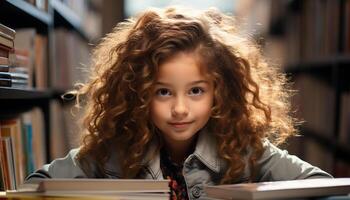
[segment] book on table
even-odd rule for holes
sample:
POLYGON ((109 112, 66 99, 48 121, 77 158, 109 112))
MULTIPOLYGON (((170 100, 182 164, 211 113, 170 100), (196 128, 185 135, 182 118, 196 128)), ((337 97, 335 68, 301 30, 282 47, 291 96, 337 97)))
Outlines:
POLYGON ((170 193, 169 180, 134 179, 41 179, 33 183, 26 183, 20 186, 17 190, 7 191, 5 195, 15 197, 19 195, 51 196, 74 197, 87 197, 91 196, 108 197, 112 196, 116 198, 125 199, 169 199, 170 193))
POLYGON ((292 180, 286 181, 265 182, 255 183, 244 183, 238 184, 210 186, 206 186, 204 190, 210 198, 229 199, 239 199, 243 200, 247 199, 284 199, 295 198, 316 197, 325 196, 346 195, 350 194, 350 178, 336 178, 334 179, 323 178, 319 179, 292 180))

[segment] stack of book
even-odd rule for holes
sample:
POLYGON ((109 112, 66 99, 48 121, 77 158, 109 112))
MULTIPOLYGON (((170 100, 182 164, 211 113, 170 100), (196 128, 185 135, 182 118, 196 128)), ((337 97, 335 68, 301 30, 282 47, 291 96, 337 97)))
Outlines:
POLYGON ((252 200, 263 199, 267 200, 276 199, 313 199, 316 197, 331 197, 337 196, 340 198, 333 198, 336 199, 350 199, 350 178, 337 178, 333 179, 323 178, 317 179, 294 180, 284 181, 267 182, 253 183, 247 183, 227 185, 210 186, 206 186, 205 190, 208 196, 208 199, 229 199, 252 200))
POLYGON ((17 190, 9 190, 4 194, 0 194, 0 199, 2 196, 15 198, 25 196, 30 197, 49 197, 72 198, 72 197, 100 199, 114 199, 155 200, 170 200, 170 193, 169 180, 134 179, 44 179, 34 183, 29 183, 21 185, 17 190))
POLYGON ((2 24, 0 24, 0 86, 3 87, 22 88, 26 88, 29 86, 28 77, 28 71, 25 66, 25 64, 18 64, 26 61, 21 61, 21 57, 22 58, 26 59, 26 55, 23 55, 23 52, 17 51, 16 52, 14 42, 16 31, 2 24))

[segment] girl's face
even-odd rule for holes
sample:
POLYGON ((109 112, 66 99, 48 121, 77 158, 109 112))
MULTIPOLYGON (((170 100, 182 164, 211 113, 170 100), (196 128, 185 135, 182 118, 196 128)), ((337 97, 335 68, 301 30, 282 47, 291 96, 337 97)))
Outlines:
POLYGON ((151 118, 153 122, 161 132, 167 144, 177 144, 188 143, 193 140, 195 135, 209 120, 211 113, 211 109, 213 105, 214 93, 213 83, 209 79, 203 72, 198 65, 193 54, 189 53, 179 53, 159 66, 160 67, 150 108, 151 112, 151 118))

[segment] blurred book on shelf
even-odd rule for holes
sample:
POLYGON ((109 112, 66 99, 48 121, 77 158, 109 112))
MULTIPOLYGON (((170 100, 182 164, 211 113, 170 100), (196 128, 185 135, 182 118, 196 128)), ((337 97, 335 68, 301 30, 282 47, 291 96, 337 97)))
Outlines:
POLYGON ((11 137, 7 137, 1 136, 0 139, 0 148, 1 178, 1 184, 2 182, 1 189, 2 191, 7 190, 15 190, 16 188, 15 166, 13 158, 13 151, 11 137))
POLYGON ((43 12, 48 12, 48 8, 49 0, 23 0, 30 4, 39 9, 40 10, 45 11, 43 12))
POLYGON ((336 100, 335 89, 325 82, 309 74, 300 74, 294 78, 294 82, 293 89, 298 91, 292 98, 292 108, 294 116, 303 121, 304 121, 301 132, 301 137, 294 139, 292 137, 293 145, 289 145, 288 150, 292 153, 330 173, 333 174, 334 170, 334 159, 333 152, 317 141, 311 139, 314 137, 318 137, 323 138, 331 143, 336 141, 333 136, 334 132, 334 116, 335 118, 334 105, 336 100))
POLYGON ((0 71, 8 74, 7 78, 3 73, 0 77, 0 86, 6 87, 26 89, 31 88, 45 89, 48 88, 47 65, 47 37, 37 34, 34 28, 17 29, 16 31, 0 23, 0 71))
POLYGON ((293 98, 293 109, 296 110, 296 117, 302 120, 305 120, 304 127, 308 129, 323 135, 324 136, 330 138, 333 136, 334 124, 333 120, 335 116, 334 110, 335 98, 335 89, 325 82, 317 78, 317 77, 305 74, 301 74, 294 78, 294 87, 298 92, 293 98))
POLYGON ((345 1, 344 9, 345 11, 344 15, 343 26, 344 34, 342 40, 343 38, 343 44, 342 42, 343 48, 343 49, 346 53, 350 53, 350 1, 345 1))
POLYGON ((48 89, 48 77, 47 46, 47 36, 39 35, 34 28, 25 28, 23 29, 17 29, 15 41, 15 51, 13 61, 13 69, 23 69, 28 75, 28 86, 32 88, 41 89, 48 89))
POLYGON ((15 166, 15 171, 16 183, 17 185, 23 183, 25 176, 26 167, 24 153, 24 137, 22 133, 21 123, 20 118, 14 118, 10 119, 0 120, 0 129, 1 137, 10 137, 11 139, 11 144, 13 148, 13 158, 15 166))
POLYGON ((350 144, 350 92, 348 91, 349 92, 344 92, 341 97, 341 107, 340 122, 340 126, 339 141, 342 145, 347 146, 349 146, 350 144))
POLYGON ((0 86, 5 87, 12 87, 12 76, 9 72, 10 64, 9 58, 11 53, 13 53, 14 49, 14 42, 16 31, 0 23, 0 73, 1 71, 0 78, 0 86))
POLYGON ((8 57, 9 52, 14 49, 14 42, 16 31, 0 23, 0 56, 7 57, 8 57))
POLYGON ((69 142, 68 129, 67 124, 70 122, 67 122, 64 114, 65 106, 61 105, 59 101, 55 100, 54 100, 52 101, 51 101, 49 106, 51 111, 50 120, 51 127, 50 128, 50 150, 51 154, 50 157, 52 158, 56 158, 63 157, 68 153, 70 149, 69 142))
MULTIPOLYGON (((12 176, 16 177, 15 185, 17 186, 23 183, 26 176, 33 172, 37 169, 41 167, 47 162, 46 157, 44 121, 43 112, 39 108, 35 107, 34 108, 15 117, 7 118, 0 119, 0 130, 1 138, 10 138, 12 149, 12 153, 8 153, 8 159, 13 159, 14 165, 14 171, 10 173, 12 176)), ((3 182, 5 182, 6 173, 4 171, 2 174, 3 178, 3 182)))
POLYGON ((335 0, 313 1, 303 1, 294 0, 290 1, 269 1, 272 5, 271 14, 270 33, 265 37, 267 42, 264 50, 274 63, 276 59, 283 58, 281 69, 287 76, 293 84, 291 89, 297 92, 291 98, 293 115, 303 122, 299 128, 301 137, 290 138, 289 143, 286 147, 288 151, 317 166, 337 177, 347 177, 350 173, 350 147, 350 134, 349 127, 350 121, 349 99, 349 80, 350 27, 350 1, 335 0))
POLYGON ((4 57, 0 56, 0 66, 7 67, 8 68, 10 64, 9 59, 8 57, 4 57))
POLYGON ((89 47, 85 41, 74 32, 59 28, 55 30, 55 42, 56 46, 55 57, 55 64, 50 71, 51 82, 50 84, 55 88, 61 89, 63 90, 72 89, 76 82, 84 82, 87 78, 89 67, 88 69, 90 59, 89 54, 89 47))

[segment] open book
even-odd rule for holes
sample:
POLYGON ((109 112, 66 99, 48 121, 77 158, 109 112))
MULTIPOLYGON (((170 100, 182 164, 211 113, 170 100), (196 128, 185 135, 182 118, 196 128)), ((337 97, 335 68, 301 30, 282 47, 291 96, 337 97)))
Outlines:
POLYGON ((264 182, 256 183, 249 183, 226 185, 210 186, 206 186, 205 190, 208 196, 212 198, 229 199, 275 199, 298 198, 309 197, 326 196, 345 195, 350 194, 350 178, 343 178, 329 179, 324 178, 320 179, 293 180, 287 181, 264 182))
POLYGON ((7 191, 5 195, 15 197, 19 195, 51 196, 61 197, 87 197, 94 196, 105 197, 112 196, 116 199, 169 199, 170 193, 169 181, 167 180, 134 179, 43 179, 35 183, 29 183, 21 185, 16 191, 7 191))

